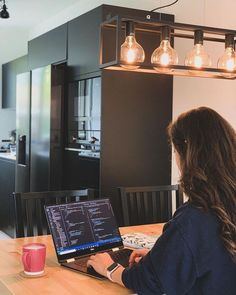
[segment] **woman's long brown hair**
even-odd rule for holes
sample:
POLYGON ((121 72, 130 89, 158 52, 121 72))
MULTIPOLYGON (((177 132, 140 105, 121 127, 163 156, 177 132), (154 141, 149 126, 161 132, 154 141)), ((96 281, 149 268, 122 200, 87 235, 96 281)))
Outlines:
POLYGON ((236 135, 235 131, 229 123, 215 111, 209 108, 201 107, 197 109, 194 109, 179 116, 176 121, 170 124, 168 128, 168 133, 175 150, 178 152, 180 159, 180 183, 184 191, 189 198, 189 202, 195 206, 204 210, 211 211, 217 216, 220 223, 220 235, 223 241, 225 247, 231 255, 235 263, 236 261, 236 135))

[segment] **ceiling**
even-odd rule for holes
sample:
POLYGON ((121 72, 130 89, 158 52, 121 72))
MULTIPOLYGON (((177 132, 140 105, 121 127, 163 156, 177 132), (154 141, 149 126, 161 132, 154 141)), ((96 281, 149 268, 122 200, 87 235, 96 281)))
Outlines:
MULTIPOLYGON (((0 28, 9 27, 15 27, 29 30, 39 25, 43 22, 62 12, 67 9, 70 15, 76 12, 73 10, 81 10, 83 13, 83 7, 86 6, 91 9, 95 7, 95 4, 99 5, 103 3, 114 5, 123 6, 148 10, 174 1, 162 0, 102 0, 28 0, 5 0, 10 14, 10 19, 0 19, 0 28)), ((161 11, 163 12, 176 14, 176 19, 181 18, 181 21, 185 21, 186 18, 189 23, 189 17, 191 14, 191 20, 196 23, 201 22, 208 22, 208 18, 215 15, 214 20, 220 23, 222 18, 222 24, 217 24, 224 27, 225 19, 230 12, 235 10, 236 4, 235 0, 216 1, 214 0, 179 0, 178 3, 161 11), (204 19, 199 19, 199 9, 204 15, 204 19), (209 11, 211 15, 205 13, 204 11, 209 11), (220 13, 216 17, 215 11, 220 13), (187 10, 190 13, 186 13, 187 10)), ((228 26, 234 28, 235 24, 232 20, 232 25, 228 26)))
POLYGON ((59 13, 66 9, 75 3, 77 3, 81 0, 39 0, 41 1, 33 0, 6 0, 6 5, 10 14, 10 19, 0 19, 0 28, 6 27, 15 27, 25 29, 29 29, 40 24, 42 22, 48 19, 54 15, 59 13))

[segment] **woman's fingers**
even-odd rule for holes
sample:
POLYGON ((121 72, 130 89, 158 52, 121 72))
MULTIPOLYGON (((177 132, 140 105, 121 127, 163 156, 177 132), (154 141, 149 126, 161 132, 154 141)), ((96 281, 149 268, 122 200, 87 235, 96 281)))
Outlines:
POLYGON ((140 255, 139 257, 135 257, 134 261, 135 259, 135 263, 138 263, 142 257, 140 255))
POLYGON ((139 250, 134 250, 131 254, 129 260, 129 264, 131 267, 134 263, 138 263, 142 257, 146 255, 149 251, 148 249, 137 249, 139 250))
POLYGON ((114 261, 113 261, 108 253, 101 253, 94 255, 90 256, 89 260, 87 261, 87 265, 88 267, 91 266, 99 273, 105 276, 106 276, 106 271, 107 267, 111 265, 114 261))

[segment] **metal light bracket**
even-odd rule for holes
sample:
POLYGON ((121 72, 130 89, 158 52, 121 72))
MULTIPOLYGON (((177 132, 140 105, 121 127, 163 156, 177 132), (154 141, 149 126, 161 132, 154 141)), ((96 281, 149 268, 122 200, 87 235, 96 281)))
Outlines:
POLYGON ((198 69, 189 66, 181 65, 164 66, 155 64, 155 67, 160 67, 160 72, 155 70, 151 61, 146 61, 142 63, 131 64, 140 66, 138 69, 132 70, 127 69, 120 66, 120 49, 123 42, 123 37, 125 29, 125 22, 132 21, 135 23, 135 32, 152 33, 160 34, 160 28, 163 26, 169 26, 171 30, 171 38, 173 43, 175 38, 194 39, 195 31, 201 30, 204 34, 204 40, 213 42, 224 43, 226 36, 231 35, 236 36, 236 30, 201 26, 189 24, 166 21, 161 21, 154 19, 148 14, 146 18, 138 17, 130 17, 117 15, 100 24, 100 68, 103 69, 138 72, 183 76, 198 77, 212 78, 227 79, 236 79, 236 71, 228 71, 221 69, 210 67, 198 69), (111 60, 106 60, 105 53, 105 34, 106 30, 112 30, 115 34, 115 45, 114 56, 111 60))

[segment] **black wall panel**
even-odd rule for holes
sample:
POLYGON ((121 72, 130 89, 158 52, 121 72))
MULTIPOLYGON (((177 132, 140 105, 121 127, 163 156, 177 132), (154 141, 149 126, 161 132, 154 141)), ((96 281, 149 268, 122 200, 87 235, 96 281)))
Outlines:
POLYGON ((101 128, 102 132, 101 163, 100 177, 101 181, 101 196, 111 198, 114 209, 120 223, 122 218, 120 210, 120 201, 118 198, 117 187, 122 186, 140 186, 163 185, 171 183, 171 153, 167 138, 166 128, 172 117, 172 92, 173 78, 169 76, 128 72, 121 72, 104 70, 102 76, 102 124, 101 128))

